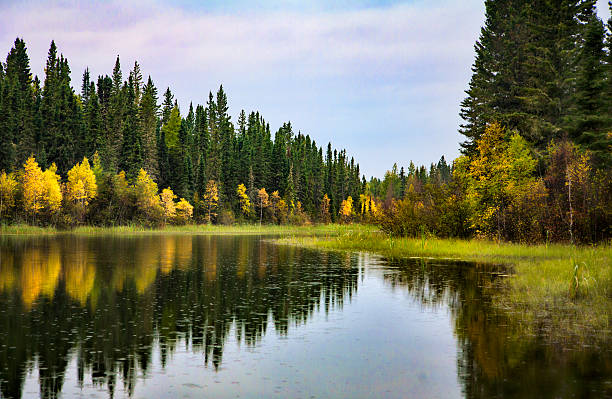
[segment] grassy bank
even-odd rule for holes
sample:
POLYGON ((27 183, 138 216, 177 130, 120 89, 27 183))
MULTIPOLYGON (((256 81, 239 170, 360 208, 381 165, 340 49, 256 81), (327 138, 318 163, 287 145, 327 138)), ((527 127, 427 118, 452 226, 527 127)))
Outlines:
POLYGON ((301 226, 283 225, 265 225, 251 224, 226 226, 220 225, 199 225, 167 226, 163 228, 149 228, 139 225, 115 226, 110 227, 82 226, 67 230, 58 229, 51 227, 41 227, 22 224, 15 225, 0 225, 0 235, 43 235, 66 234, 96 235, 117 234, 152 234, 175 233, 210 234, 232 234, 275 235, 295 237, 304 235, 313 236, 320 236, 345 235, 353 232, 364 231, 369 231, 367 227, 358 226, 328 225, 301 226))
POLYGON ((281 243, 336 250, 363 251, 377 253, 389 258, 420 257, 447 258, 486 263, 506 264, 511 272, 502 287, 492 292, 494 304, 508 314, 511 320, 519 324, 526 334, 536 333, 546 336, 554 342, 590 343, 595 342, 609 342, 612 338, 612 246, 608 244, 580 247, 559 244, 549 245, 524 245, 477 240, 463 240, 424 238, 390 238, 372 229, 362 228, 357 231, 347 231, 325 237, 303 236, 279 239, 281 243))

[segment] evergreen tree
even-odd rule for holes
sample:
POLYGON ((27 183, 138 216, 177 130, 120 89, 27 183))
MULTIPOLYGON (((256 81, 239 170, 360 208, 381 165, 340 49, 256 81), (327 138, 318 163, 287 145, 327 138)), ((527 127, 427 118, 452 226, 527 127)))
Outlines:
POLYGON ((162 106, 162 124, 166 124, 168 121, 170 117, 172 110, 174 107, 174 97, 170 90, 169 86, 164 94, 164 100, 162 106))
POLYGON ((7 118, 3 127, 6 131, 3 140, 7 140, 1 155, 5 155, 4 166, 7 171, 24 162, 27 157, 36 151, 35 133, 33 123, 33 116, 34 96, 29 61, 25 43, 23 39, 17 38, 6 59, 5 83, 6 87, 5 98, 5 108, 3 116, 7 118))
POLYGON ((610 152, 610 139, 607 135, 612 129, 612 117, 609 107, 610 100, 606 96, 605 86, 606 82, 606 66, 603 62, 605 57, 604 44, 605 30, 602 22, 593 12, 584 28, 584 36, 577 63, 577 74, 570 115, 566 119, 568 123, 568 130, 572 138, 578 143, 593 151, 600 162, 611 166, 612 156, 610 152))
POLYGON ((465 121, 459 131, 468 138, 462 145, 465 154, 474 154, 476 142, 488 124, 497 121, 511 129, 516 129, 532 143, 540 148, 545 147, 550 139, 557 136, 562 129, 573 76, 572 57, 577 45, 575 37, 580 33, 582 20, 593 10, 593 0, 570 0, 554 2, 538 2, 506 0, 486 0, 485 25, 475 46, 476 58, 472 69, 473 73, 465 99, 461 105, 461 116, 465 121))
POLYGON ((139 105, 139 120, 141 125, 142 139, 142 151, 144 163, 144 169, 155 179, 159 179, 159 170, 156 135, 158 124, 158 119, 157 90, 150 76, 142 91, 142 96, 139 105))
POLYGON ((107 147, 101 153, 106 170, 116 171, 118 167, 119 153, 123 140, 122 134, 123 130, 123 123, 124 115, 126 90, 123 90, 123 82, 119 56, 117 56, 112 76, 112 85, 110 93, 107 122, 107 131, 105 140, 107 147))
POLYGON ((123 141, 119 161, 119 168, 125 171, 128 179, 132 180, 136 177, 143 166, 142 143, 141 127, 139 122, 138 115, 137 105, 135 101, 135 94, 133 77, 130 75, 128 79, 128 83, 126 87, 126 97, 124 114, 125 118, 122 125, 123 129, 122 135, 123 141))

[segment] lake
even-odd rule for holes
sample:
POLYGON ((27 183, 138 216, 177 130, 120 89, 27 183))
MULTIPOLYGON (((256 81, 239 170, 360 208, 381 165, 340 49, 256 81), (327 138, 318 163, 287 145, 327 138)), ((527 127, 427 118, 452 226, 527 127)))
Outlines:
POLYGON ((276 397, 281 398, 591 398, 612 397, 612 349, 547 344, 540 334, 525 335, 505 314, 493 310, 489 296, 508 272, 504 267, 438 260, 410 260, 391 262, 373 255, 326 252, 274 244, 269 238, 254 236, 221 236, 179 234, 99 236, 0 237, 0 398, 58 397, 139 398, 195 397, 228 398, 276 397))

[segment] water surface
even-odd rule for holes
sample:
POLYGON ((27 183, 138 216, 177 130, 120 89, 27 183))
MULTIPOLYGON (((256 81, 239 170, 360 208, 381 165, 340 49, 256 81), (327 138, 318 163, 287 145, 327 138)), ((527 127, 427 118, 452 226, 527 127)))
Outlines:
POLYGON ((146 398, 182 397, 403 398, 507 398, 612 397, 612 351, 608 350, 551 346, 537 336, 523 336, 504 315, 492 310, 487 294, 505 271, 499 267, 429 260, 389 261, 365 254, 330 253, 278 245, 259 237, 172 234, 92 237, 66 235, 34 238, 0 238, 0 396, 8 398, 33 397, 123 397, 146 398))

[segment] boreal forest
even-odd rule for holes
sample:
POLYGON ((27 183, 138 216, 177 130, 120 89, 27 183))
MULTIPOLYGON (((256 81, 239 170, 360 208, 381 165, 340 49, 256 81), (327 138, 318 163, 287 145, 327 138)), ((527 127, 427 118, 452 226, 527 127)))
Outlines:
POLYGON ((460 110, 461 156, 450 162, 443 157, 426 168, 401 159, 383 178, 366 178, 348 151, 319 146, 310 136, 296 131, 289 121, 274 130, 259 112, 241 112, 235 117, 230 116, 228 97, 222 86, 201 105, 178 104, 169 87, 161 95, 151 76, 145 79, 138 63, 123 71, 118 56, 112 74, 92 77, 88 70, 83 71, 80 94, 74 89, 69 64, 52 40, 42 80, 31 73, 26 43, 18 37, 0 69, 0 215, 2 223, 24 223, 69 227, 81 224, 104 225, 141 224, 149 226, 190 223, 294 223, 363 222, 377 224, 383 231, 400 236, 482 237, 521 242, 598 242, 612 237, 612 19, 604 23, 597 15, 594 0, 528 1, 487 0, 484 26, 476 43, 472 74, 460 110))

